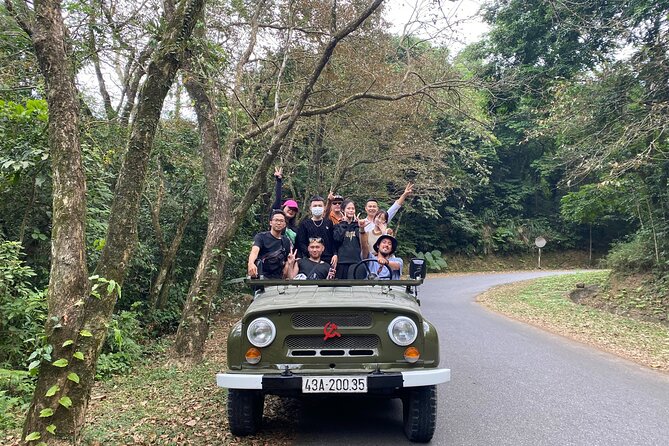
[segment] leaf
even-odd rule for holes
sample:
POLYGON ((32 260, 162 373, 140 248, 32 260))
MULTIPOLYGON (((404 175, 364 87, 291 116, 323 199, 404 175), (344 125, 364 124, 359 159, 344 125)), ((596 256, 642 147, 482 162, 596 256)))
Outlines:
POLYGON ((78 351, 73 354, 73 357, 80 360, 84 360, 84 356, 82 352, 78 351))
POLYGON ((65 347, 73 344, 74 343, 73 340, 69 339, 65 341, 62 345, 62 347, 65 347))
POLYGON ((69 373, 67 377, 68 379, 68 380, 78 383, 80 382, 80 378, 79 377, 76 373, 72 372, 73 373, 69 373))
POLYGON ((25 440, 26 442, 33 441, 37 440, 41 438, 41 434, 40 433, 35 431, 36 432, 32 432, 25 437, 25 440))
POLYGON ((112 280, 110 280, 107 287, 107 294, 111 294, 114 290, 116 286, 116 282, 112 280))
POLYGON ((55 435, 56 427, 57 426, 53 424, 46 426, 46 430, 53 435, 55 435))
POLYGON ((66 408, 70 408, 72 405, 72 401, 68 396, 64 396, 59 399, 59 404, 60 404, 66 408))
POLYGON ((40 411, 39 417, 42 418, 51 417, 54 413, 54 412, 52 408, 45 408, 40 411))
POLYGON ((79 334, 84 337, 91 337, 92 335, 92 333, 88 330, 82 329, 79 334))
POLYGON ((40 360, 36 360, 34 361, 33 361, 29 364, 28 369, 30 371, 38 367, 39 366, 41 361, 40 360))
POLYGON ((50 397, 56 394, 60 389, 58 385, 53 385, 52 387, 48 389, 45 395, 46 397, 50 397))
POLYGON ((60 367, 66 367, 69 363, 66 359, 62 358, 59 359, 52 363, 53 366, 60 367))

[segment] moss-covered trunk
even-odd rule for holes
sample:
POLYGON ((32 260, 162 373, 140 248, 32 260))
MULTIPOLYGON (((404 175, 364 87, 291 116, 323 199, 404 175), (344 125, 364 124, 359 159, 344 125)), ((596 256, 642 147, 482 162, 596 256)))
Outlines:
POLYGON ((207 233, 199 262, 193 277, 185 303, 175 343, 175 354, 186 360, 198 361, 202 357, 204 342, 208 336, 211 304, 219 285, 224 262, 224 248, 234 234, 241 218, 232 219, 230 215, 232 192, 228 184, 227 170, 229 163, 229 151, 224 155, 221 151, 216 122, 216 109, 207 92, 205 85, 206 79, 188 70, 184 76, 184 85, 195 106, 200 134, 203 157, 203 168, 207 185, 208 209, 208 226, 207 233))
POLYGON ((85 208, 85 179, 81 163, 78 136, 78 106, 73 74, 65 50, 65 31, 58 1, 36 2, 36 27, 33 38, 46 79, 51 118, 50 131, 54 177, 53 264, 50 278, 48 339, 54 348, 52 365, 42 364, 34 400, 28 414, 23 434, 31 438, 39 437, 51 444, 58 442, 73 442, 84 421, 98 357, 106 336, 106 324, 110 319, 137 241, 137 223, 140 201, 153 140, 165 97, 170 89, 196 22, 204 6, 204 0, 184 0, 178 3, 175 14, 168 24, 147 70, 147 78, 141 90, 125 158, 116 184, 105 247, 95 271, 102 281, 98 296, 90 296, 86 270, 84 236, 85 208))
POLYGON ((31 35, 40 67, 46 83, 47 102, 49 107, 49 137, 50 155, 53 178, 52 255, 48 295, 48 319, 46 325, 47 342, 53 346, 51 362, 42 361, 36 389, 24 426, 23 438, 38 438, 50 444, 58 444, 64 436, 71 439, 83 420, 92 379, 86 382, 81 371, 87 364, 73 356, 78 349, 82 339, 80 329, 83 313, 78 302, 88 294, 88 273, 86 268, 85 245, 86 186, 79 139, 79 104, 75 87, 73 66, 67 53, 66 34, 59 1, 35 2, 35 19, 33 28, 27 30, 31 35))

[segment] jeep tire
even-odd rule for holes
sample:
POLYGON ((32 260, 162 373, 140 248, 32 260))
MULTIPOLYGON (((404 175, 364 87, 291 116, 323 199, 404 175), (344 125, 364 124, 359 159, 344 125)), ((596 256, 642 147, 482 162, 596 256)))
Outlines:
POLYGON ((228 396, 227 413, 231 433, 237 436, 244 436, 256 433, 261 428, 264 405, 264 394, 260 391, 236 389, 228 389, 228 396))
POLYGON ((410 441, 424 443, 428 442, 432 439, 436 425, 437 397, 436 386, 432 385, 405 389, 405 393, 402 399, 403 403, 403 421, 405 434, 410 441))

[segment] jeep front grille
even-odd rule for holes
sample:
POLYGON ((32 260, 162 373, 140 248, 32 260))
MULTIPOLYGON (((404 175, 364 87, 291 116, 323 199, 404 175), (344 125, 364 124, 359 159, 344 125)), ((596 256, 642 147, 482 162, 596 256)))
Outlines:
POLYGON ((322 335, 311 335, 309 336, 288 336, 285 341, 285 344, 288 349, 288 356, 297 356, 301 357, 308 356, 373 356, 377 355, 380 342, 378 336, 372 335, 347 335, 324 340, 322 335))
POLYGON ((294 313, 291 318, 293 327, 298 328, 319 328, 323 327, 329 322, 335 324, 339 327, 372 327, 372 315, 368 312, 363 313, 294 313))

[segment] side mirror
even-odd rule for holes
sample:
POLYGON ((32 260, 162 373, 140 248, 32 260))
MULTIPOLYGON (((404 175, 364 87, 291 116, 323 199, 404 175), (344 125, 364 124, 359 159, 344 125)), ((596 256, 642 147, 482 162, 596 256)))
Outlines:
POLYGON ((425 278, 426 276, 427 270, 424 259, 414 258, 410 259, 409 273, 409 277, 412 279, 425 278))

